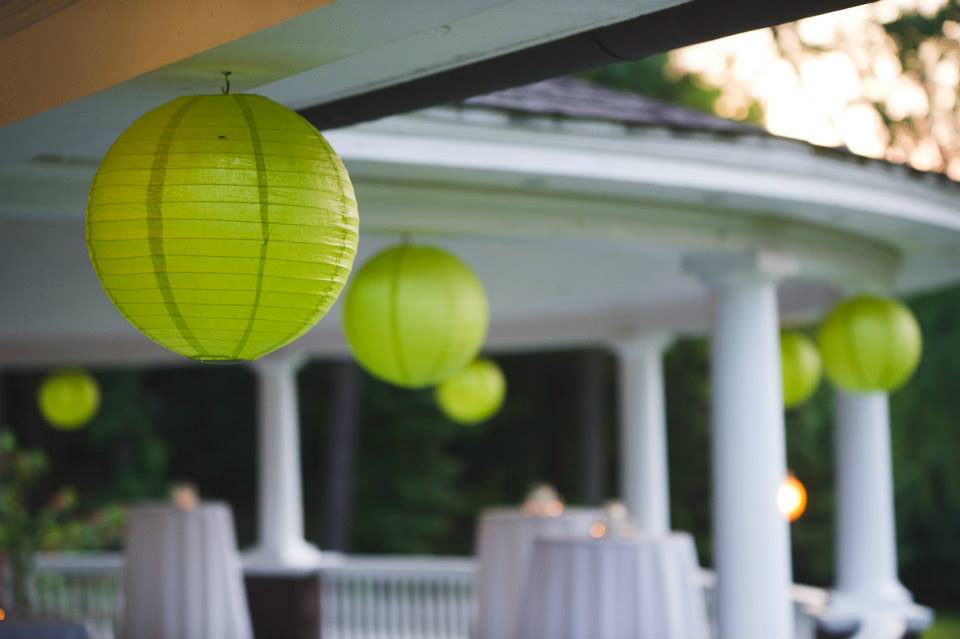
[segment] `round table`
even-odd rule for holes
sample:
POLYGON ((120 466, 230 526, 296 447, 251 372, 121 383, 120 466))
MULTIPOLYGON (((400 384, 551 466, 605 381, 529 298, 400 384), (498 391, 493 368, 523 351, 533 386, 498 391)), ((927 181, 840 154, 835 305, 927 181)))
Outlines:
POLYGON ((597 509, 567 508, 558 516, 532 515, 520 508, 497 508, 484 511, 479 522, 477 540, 477 608, 475 613, 473 638, 478 639, 508 639, 515 627, 518 604, 534 542, 540 535, 562 533, 585 534, 589 526, 601 516, 601 511, 597 509))
POLYGON ((237 551, 231 511, 225 503, 203 502, 188 511, 164 503, 139 505, 129 509, 125 554, 124 586, 125 604, 122 638, 127 639, 252 639, 252 630, 239 555, 237 551))
POLYGON ((690 536, 681 532, 661 535, 639 535, 635 537, 607 537, 596 539, 584 536, 565 536, 542 537, 534 543, 527 580, 523 589, 515 632, 504 636, 519 639, 710 639, 704 596, 698 577, 699 569, 694 545, 690 536))

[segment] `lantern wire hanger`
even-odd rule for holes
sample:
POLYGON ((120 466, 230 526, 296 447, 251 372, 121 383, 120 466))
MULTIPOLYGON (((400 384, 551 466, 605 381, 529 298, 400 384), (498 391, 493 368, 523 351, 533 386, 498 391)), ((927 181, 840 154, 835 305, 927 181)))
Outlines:
POLYGON ((232 73, 231 71, 226 70, 221 72, 224 77, 224 82, 221 91, 223 95, 228 95, 230 91, 230 80, 229 78, 232 73))

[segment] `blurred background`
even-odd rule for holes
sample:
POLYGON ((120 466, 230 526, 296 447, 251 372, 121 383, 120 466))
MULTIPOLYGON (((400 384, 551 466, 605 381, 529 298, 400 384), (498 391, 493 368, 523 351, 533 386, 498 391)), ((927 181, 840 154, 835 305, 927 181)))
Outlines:
MULTIPOLYGON (((469 427, 448 422, 435 407, 431 391, 415 392, 386 386, 347 361, 312 360, 299 374, 306 534, 319 547, 359 553, 470 554, 476 513, 486 506, 519 501, 534 482, 550 481, 571 504, 598 504, 616 496, 618 435, 615 358, 602 347, 592 349, 504 356, 489 352, 507 376, 508 398, 503 410, 487 423, 469 427)), ((888 1, 746 34, 585 74, 590 80, 765 127, 772 132, 960 178, 960 5, 949 1, 888 1)), ((241 547, 254 542, 256 495, 254 375, 244 367, 196 365, 171 368, 94 370, 104 398, 98 415, 87 428, 73 432, 54 431, 40 418, 35 397, 46 370, 2 373, 0 381, 2 416, 24 448, 43 450, 50 470, 36 494, 55 494, 70 503, 70 514, 50 529, 43 544, 50 550, 90 550, 118 548, 124 501, 163 496, 176 481, 193 482, 204 497, 227 500, 233 508, 241 547)), ((951 287, 906 300, 919 319, 928 348, 913 382, 891 396, 900 576, 917 600, 938 609, 938 636, 959 636, 960 586, 954 576, 960 572, 960 428, 960 395, 955 388, 960 368, 960 289, 951 287)), ((703 564, 711 557, 707 347, 705 341, 680 339, 666 356, 672 526, 694 532, 703 564)), ((832 581, 833 501, 831 399, 825 384, 812 401, 787 415, 789 466, 808 487, 809 510, 792 528, 795 581, 827 587, 832 581)))

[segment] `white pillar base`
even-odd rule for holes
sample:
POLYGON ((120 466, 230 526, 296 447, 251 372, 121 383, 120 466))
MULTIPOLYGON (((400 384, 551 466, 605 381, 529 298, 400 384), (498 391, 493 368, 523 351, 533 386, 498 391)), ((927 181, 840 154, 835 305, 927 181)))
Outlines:
POLYGON ((898 580, 888 397, 882 392, 861 394, 838 391, 835 396, 836 506, 837 512, 836 585, 821 620, 822 628, 832 632, 848 632, 859 627, 858 637, 900 639, 907 631, 916 632, 924 630, 932 621, 932 611, 914 603, 911 594, 898 580))
POLYGON ((312 568, 328 563, 330 553, 324 553, 313 545, 303 540, 293 540, 279 547, 268 547, 257 545, 245 551, 242 556, 243 566, 260 572, 273 569, 312 568))
POLYGON ((933 612, 928 608, 914 603, 908 592, 904 588, 901 594, 906 598, 897 600, 881 599, 869 599, 855 594, 832 591, 827 608, 819 617, 820 625, 826 631, 838 634, 844 634, 855 632, 854 639, 901 639, 908 632, 917 634, 927 629, 933 622, 933 612))

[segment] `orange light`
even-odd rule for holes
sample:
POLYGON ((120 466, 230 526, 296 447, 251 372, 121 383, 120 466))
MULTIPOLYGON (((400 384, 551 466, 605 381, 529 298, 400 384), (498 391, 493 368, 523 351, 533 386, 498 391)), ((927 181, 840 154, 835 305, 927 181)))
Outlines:
POLYGON ((199 499, 196 489, 193 485, 186 483, 180 483, 173 486, 170 491, 170 499, 174 506, 180 510, 186 512, 194 510, 197 507, 199 499))
POLYGON ((4 621, 6 617, 6 614, 4 609, 2 608, 0 608, 0 621, 4 621))
POLYGON ((602 522, 597 522, 592 523, 588 530, 589 536, 594 539, 598 539, 602 538, 606 535, 607 531, 607 526, 602 522))
POLYGON ((791 473, 783 481, 779 488, 777 496, 777 503, 779 511, 788 521, 793 522, 800 518, 806 509, 808 499, 806 490, 802 482, 791 473))
POLYGON ((522 509, 526 515, 541 517, 558 517, 564 512, 564 505, 562 501, 554 488, 547 484, 538 484, 529 492, 523 504, 522 509))

